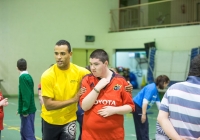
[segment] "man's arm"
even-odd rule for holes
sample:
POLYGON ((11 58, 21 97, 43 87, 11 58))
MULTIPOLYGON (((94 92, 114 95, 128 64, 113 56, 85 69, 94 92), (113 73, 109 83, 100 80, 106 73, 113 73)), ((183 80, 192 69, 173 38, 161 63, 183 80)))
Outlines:
POLYGON ((141 121, 143 124, 146 120, 146 114, 148 103, 148 102, 145 98, 146 101, 143 100, 142 108, 141 121))
POLYGON ((129 105, 125 105, 121 106, 116 106, 118 107, 112 106, 104 106, 102 109, 98 110, 98 114, 104 117, 107 117, 115 114, 122 115, 128 113, 132 111, 132 107, 129 105))
POLYGON ((178 134, 169 120, 169 113, 161 110, 159 110, 159 114, 158 115, 157 120, 162 128, 169 138, 173 139, 174 140, 183 140, 183 138, 181 138, 178 134))
POLYGON ((77 91, 79 92, 75 95, 76 96, 68 100, 61 101, 55 100, 46 96, 43 96, 43 100, 45 108, 49 111, 51 110, 55 110, 63 108, 74 103, 77 103, 79 101, 80 95, 80 91, 77 91))
MULTIPOLYGON (((123 115, 130 112, 135 111, 135 106, 133 102, 131 94, 126 91, 127 90, 123 88, 121 93, 121 95, 122 96, 118 97, 122 99, 122 105, 118 106, 106 106, 102 107, 99 111, 98 109, 98 114, 102 116, 103 117, 107 117, 115 114, 122 115, 123 115)), ((124 84, 126 84, 125 82, 124 84)))
POLYGON ((160 109, 160 105, 161 105, 160 101, 156 101, 156 103, 158 110, 160 109))
POLYGON ((102 78, 89 94, 82 100, 82 104, 81 106, 84 111, 86 111, 90 109, 91 109, 94 104, 96 100, 99 95, 101 89, 105 87, 110 81, 110 79, 102 78))
POLYGON ((81 106, 84 111, 86 111, 90 109, 94 104, 99 94, 100 90, 94 87, 94 89, 84 98, 82 102, 82 106, 81 106))

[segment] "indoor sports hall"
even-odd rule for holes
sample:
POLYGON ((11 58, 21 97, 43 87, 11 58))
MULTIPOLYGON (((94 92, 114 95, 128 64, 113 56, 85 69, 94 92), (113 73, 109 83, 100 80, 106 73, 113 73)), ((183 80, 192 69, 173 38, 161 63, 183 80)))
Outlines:
MULTIPOLYGON (((3 120, 4 128, 1 132, 1 140, 20 140, 20 117, 16 114, 18 106, 18 95, 19 73, 17 66, 17 61, 21 58, 26 59, 28 65, 27 70, 33 78, 35 103, 37 108, 35 119, 35 135, 37 140, 42 140, 41 123, 41 116, 40 118, 41 109, 38 98, 38 86, 41 82, 41 76, 44 71, 49 68, 49 64, 56 64, 54 48, 57 41, 62 39, 70 42, 72 55, 69 61, 82 67, 88 67, 90 54, 97 49, 103 49, 109 54, 109 68, 117 69, 117 72, 129 80, 133 87, 132 98, 145 86, 153 82, 158 75, 167 75, 170 80, 169 86, 175 83, 185 81, 187 77, 191 61, 194 57, 200 54, 200 0, 56 0, 34 0, 30 1, 24 0, 0 0, 0 89, 4 97, 8 97, 9 105, 3 109, 5 116, 3 120)), ((133 115, 131 113, 124 115, 125 140, 136 140, 136 135, 134 126, 133 115)), ((149 136, 151 140, 155 139, 156 128, 156 124, 158 112, 157 106, 153 105, 147 112, 149 123, 149 136)), ((163 95, 167 89, 159 91, 160 99, 162 99, 163 95)), ((77 137, 80 131, 77 127, 77 137)))

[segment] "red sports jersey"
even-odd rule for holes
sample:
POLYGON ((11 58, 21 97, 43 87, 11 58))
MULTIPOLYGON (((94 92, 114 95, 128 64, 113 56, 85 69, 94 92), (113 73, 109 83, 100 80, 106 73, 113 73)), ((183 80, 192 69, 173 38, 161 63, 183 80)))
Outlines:
MULTIPOLYGON (((128 84, 124 78, 121 75, 115 74, 113 72, 113 76, 110 82, 105 88, 100 91, 99 95, 92 108, 84 113, 82 132, 82 139, 85 140, 96 140, 94 139, 103 140, 123 140, 124 138, 124 125, 123 127, 124 120, 124 116, 122 115, 118 115, 116 114, 105 118, 97 114, 98 110, 102 109, 102 107, 107 106, 121 106, 126 104, 131 106, 133 111, 135 110, 135 106, 132 100, 131 94, 125 91, 125 86, 129 85, 128 84)), ((85 76, 82 81, 82 87, 86 87, 86 92, 81 96, 80 100, 80 104, 82 105, 82 101, 91 91, 99 81, 100 80, 91 74, 90 74, 86 76, 85 76)))
MULTIPOLYGON (((4 115, 3 106, 0 106, 0 130, 3 130, 3 121, 4 115)), ((1 90, 0 93, 0 101, 3 100, 3 96, 1 90)))

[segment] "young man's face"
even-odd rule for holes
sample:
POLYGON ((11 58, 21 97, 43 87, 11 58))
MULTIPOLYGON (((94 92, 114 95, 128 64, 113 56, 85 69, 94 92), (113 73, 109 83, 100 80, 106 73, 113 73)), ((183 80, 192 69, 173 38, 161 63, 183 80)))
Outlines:
POLYGON ((92 74, 96 77, 100 77, 101 79, 104 75, 106 71, 107 65, 107 61, 104 63, 98 59, 94 58, 90 58, 90 67, 92 74))
POLYGON ((71 55, 72 57, 72 52, 69 53, 68 50, 68 46, 66 45, 62 45, 58 46, 56 45, 54 49, 55 59, 57 63, 58 68, 62 70, 65 70, 69 68, 70 61, 71 55))

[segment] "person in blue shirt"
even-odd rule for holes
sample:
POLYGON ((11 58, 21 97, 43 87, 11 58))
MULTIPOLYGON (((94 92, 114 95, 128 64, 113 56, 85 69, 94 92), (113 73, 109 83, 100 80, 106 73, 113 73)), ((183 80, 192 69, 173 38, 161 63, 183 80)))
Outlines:
POLYGON ((168 77, 165 75, 161 75, 156 78, 154 83, 149 84, 144 87, 143 88, 133 99, 133 100, 135 104, 135 112, 133 112, 133 116, 135 125, 137 140, 149 140, 149 130, 147 114, 147 110, 155 103, 156 103, 159 110, 160 105, 160 101, 158 89, 162 89, 161 90, 167 87, 170 81, 168 77))

